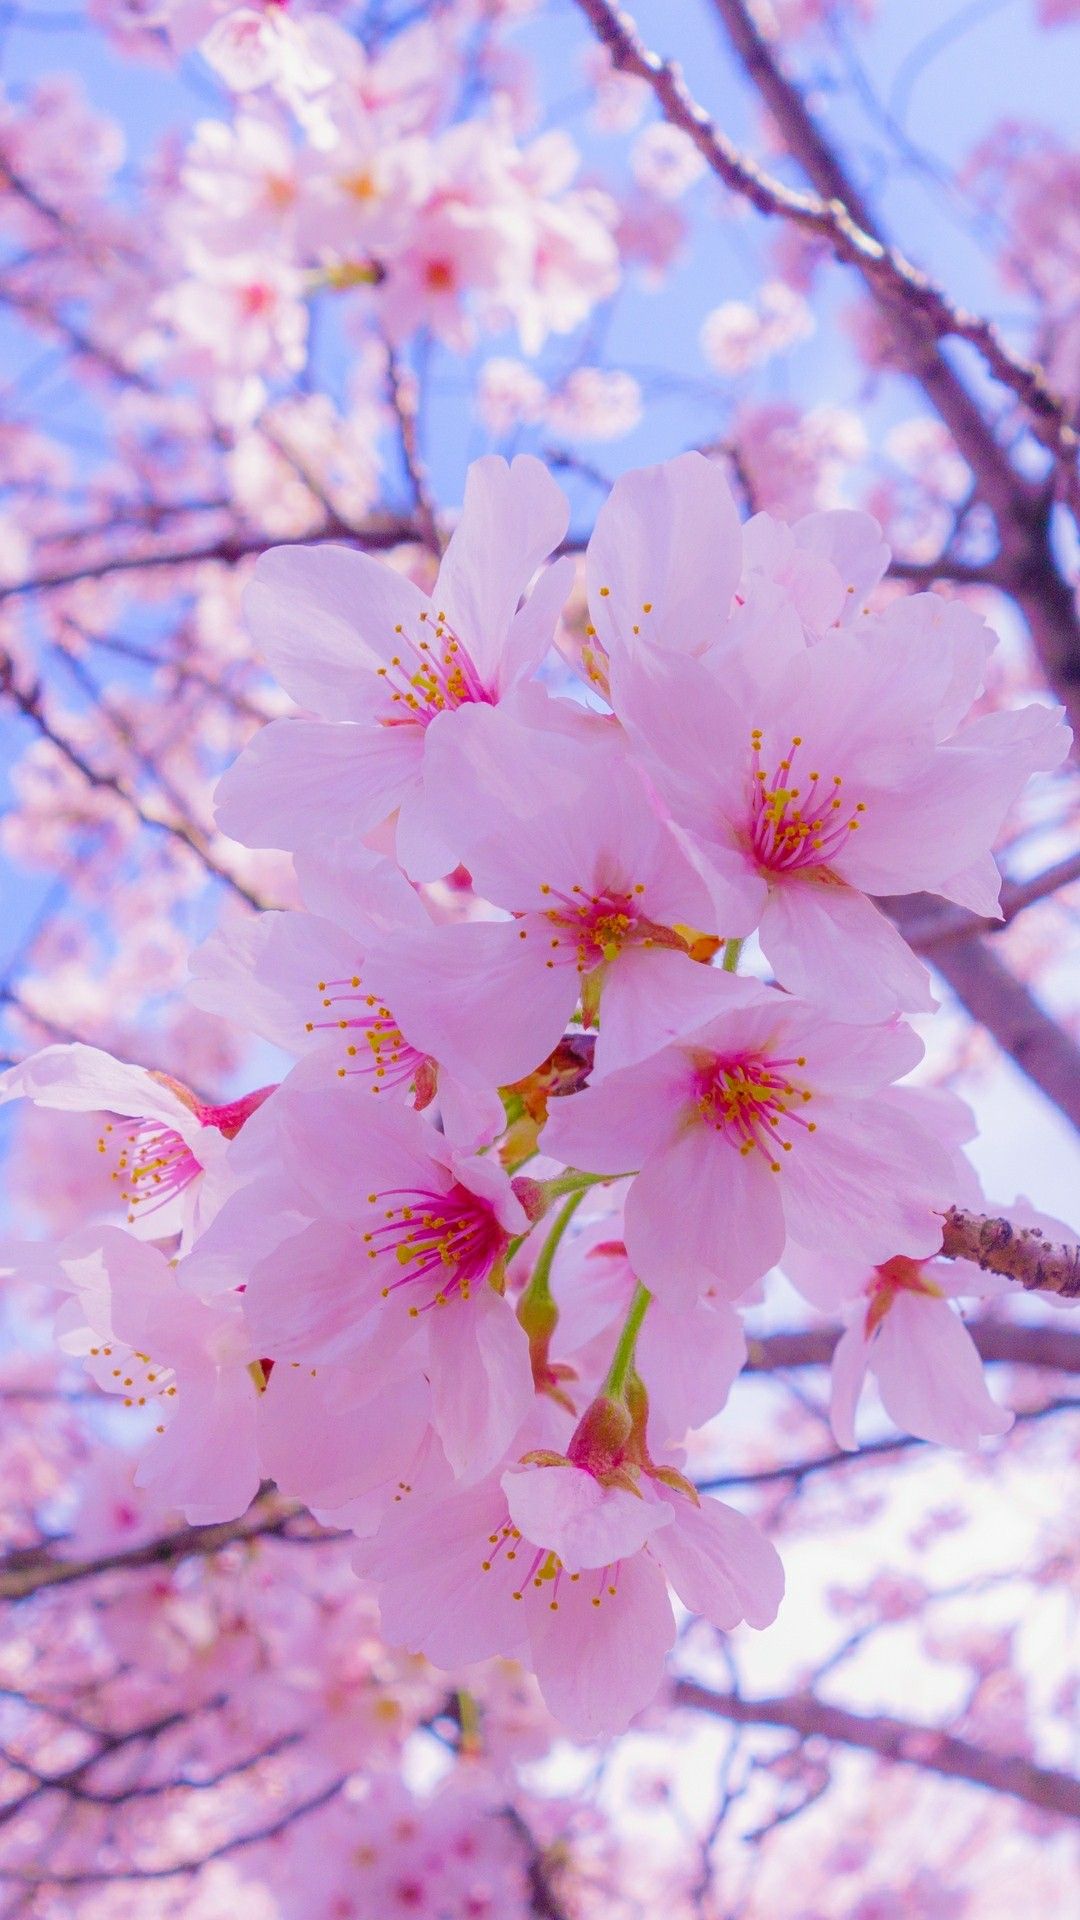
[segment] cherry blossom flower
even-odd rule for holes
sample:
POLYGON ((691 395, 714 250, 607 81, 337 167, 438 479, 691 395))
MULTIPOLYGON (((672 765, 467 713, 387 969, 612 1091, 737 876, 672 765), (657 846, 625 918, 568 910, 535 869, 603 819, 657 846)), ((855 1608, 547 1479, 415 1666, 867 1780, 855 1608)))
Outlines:
POLYGON ((430 601, 411 581, 368 556, 336 547, 278 549, 260 558, 246 599, 248 617, 261 650, 288 693, 322 719, 272 721, 218 787, 218 822, 231 836, 257 845, 348 847, 397 809, 397 857, 414 878, 438 878, 456 864, 457 854, 440 833, 436 808, 425 796, 422 772, 428 738, 473 704, 497 705, 547 651, 567 584, 562 568, 549 569, 519 612, 518 599, 566 529, 566 500, 537 460, 521 455, 510 467, 493 455, 471 467, 461 519, 449 545, 430 601))
POLYGON ((275 1089, 269 1085, 222 1106, 205 1103, 171 1076, 115 1060, 101 1050, 78 1043, 47 1047, 0 1075, 0 1103, 25 1096, 39 1106, 72 1112, 102 1112, 127 1123, 106 1122, 98 1144, 110 1177, 107 1199, 124 1207, 129 1225, 144 1223, 156 1238, 179 1223, 187 1240, 199 1232, 220 1205, 231 1183, 226 1147, 275 1089))
POLYGON ((121 1229, 104 1227, 74 1236, 37 1264, 36 1278, 48 1278, 72 1296, 59 1315, 56 1334, 63 1351, 82 1357, 89 1373, 106 1392, 119 1397, 124 1407, 154 1419, 153 1432, 141 1452, 136 1484, 151 1491, 162 1505, 180 1509, 191 1524, 214 1523, 244 1513, 261 1480, 256 1437, 257 1375, 237 1293, 204 1301, 186 1287, 184 1269, 121 1229))
POLYGON ((770 281, 761 286, 757 308, 744 301, 729 301, 716 308, 706 318, 701 327, 701 345, 704 356, 717 371, 725 375, 740 375, 788 350, 813 332, 814 322, 810 307, 804 298, 781 281, 770 281))
POLYGON ((832 1363, 831 1423, 839 1446, 855 1450, 855 1411, 868 1369, 874 1375, 884 1408, 897 1426, 923 1439, 966 1449, 976 1449, 981 1438, 1008 1432, 1014 1417, 990 1396, 977 1348, 949 1302, 961 1296, 985 1298, 1008 1291, 1008 1282, 991 1275, 958 1271, 945 1262, 918 1263, 900 1256, 881 1264, 866 1283, 865 1294, 838 1344, 832 1363))
POLYGON ((339 891, 339 910, 349 916, 351 931, 320 916, 297 911, 267 912, 214 934, 193 956, 189 996, 198 1006, 255 1032, 287 1052, 314 1056, 312 1081, 355 1077, 375 1094, 398 1094, 422 1110, 437 1098, 446 1128, 458 1144, 473 1144, 501 1132, 505 1116, 493 1084, 467 1086, 407 1038, 386 998, 385 983, 394 973, 369 963, 369 954, 389 928, 404 928, 408 950, 434 925, 416 894, 388 862, 378 861, 361 876, 354 875, 348 902, 339 891))
MULTIPOLYGON (((962 609, 927 594, 905 600, 852 630, 832 630, 810 647, 770 619, 767 605, 747 607, 747 632, 705 661, 653 645, 622 652, 613 664, 612 696, 665 800, 701 849, 714 877, 715 909, 726 934, 742 936, 757 928, 762 947, 783 986, 866 1020, 933 1006, 926 970, 867 896, 930 891, 991 917, 998 914, 999 875, 990 849, 1010 806, 1034 771, 1053 769, 1065 755, 1070 737, 1056 710, 1040 705, 967 717, 981 684, 989 638, 962 609)), ((636 556, 637 590, 644 563, 636 556)))
POLYGON ((619 1730, 656 1694, 675 1629, 664 1575, 687 1605, 727 1630, 744 1618, 761 1627, 773 1621, 784 1583, 776 1552, 746 1517, 660 1478, 642 1484, 552 1455, 523 1462, 463 1493, 396 1513, 359 1553, 357 1564, 378 1581, 384 1631, 442 1665, 525 1651, 551 1711, 580 1739, 619 1730))
POLYGON ((616 745, 524 727, 499 710, 476 708, 430 744, 430 778, 447 796, 444 814, 479 894, 515 916, 502 922, 476 922, 387 937, 376 948, 375 965, 393 985, 399 1016, 418 1043, 468 1084, 507 1084, 521 1079, 546 1058, 561 1038, 580 1000, 584 1026, 594 1025, 604 1005, 596 1052, 598 1071, 647 1051, 665 1035, 672 1005, 696 1004, 699 970, 688 956, 694 931, 713 928, 708 888, 654 808, 643 782, 616 745))
MULTIPOLYGON (((283 1160, 310 1223, 297 1232, 284 1226, 278 1244, 250 1267, 243 1304, 254 1344, 274 1361, 352 1365, 356 1386, 373 1388, 393 1368, 427 1372, 432 1388, 432 1420, 455 1475, 478 1477, 501 1457, 531 1404, 533 1391, 527 1339, 501 1289, 508 1247, 530 1222, 498 1162, 458 1152, 420 1117, 404 1107, 376 1105, 354 1079, 341 1081, 330 1089, 305 1086, 302 1066, 281 1086, 275 1106, 283 1160)), ((232 1201, 230 1225, 243 1241, 247 1209, 243 1192, 232 1201)), ((266 1202, 256 1183, 247 1202, 258 1212, 266 1202)))
POLYGON ((544 1151, 599 1175, 638 1171, 625 1202, 625 1242, 634 1273, 668 1305, 683 1311, 710 1286, 729 1300, 738 1297, 780 1259, 788 1238, 809 1247, 827 1243, 875 1262, 903 1251, 914 1257, 935 1252, 940 1244, 940 1216, 950 1204, 951 1157, 934 1132, 883 1102, 880 1095, 919 1060, 922 1043, 901 1023, 862 1027, 824 1018, 818 1010, 769 988, 715 973, 707 977, 715 1004, 714 1015, 638 1064, 615 1071, 554 1109, 541 1137, 544 1151))

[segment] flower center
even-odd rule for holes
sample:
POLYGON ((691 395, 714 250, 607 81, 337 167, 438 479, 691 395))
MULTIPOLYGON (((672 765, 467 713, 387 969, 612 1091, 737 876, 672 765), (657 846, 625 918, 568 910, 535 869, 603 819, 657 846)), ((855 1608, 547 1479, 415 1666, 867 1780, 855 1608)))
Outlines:
MULTIPOLYGON (((161 1121, 137 1118, 128 1123, 131 1129, 122 1139, 118 1161, 109 1178, 119 1186, 121 1199, 128 1209, 127 1220, 132 1224, 139 1214, 145 1216, 158 1210, 182 1192, 204 1170, 193 1151, 177 1132, 161 1121)), ((108 1122, 98 1141, 98 1153, 107 1153, 109 1144, 108 1138, 116 1129, 108 1122)))
POLYGON ((485 686, 464 645, 448 625, 444 611, 432 618, 425 609, 418 618, 427 631, 412 639, 400 622, 394 628, 400 646, 388 665, 379 666, 377 673, 384 682, 389 695, 387 708, 381 716, 382 725, 428 725, 436 714, 471 703, 495 704, 492 695, 485 686))
POLYGON ((375 1094, 384 1088, 413 1083, 427 1066, 428 1057, 413 1047, 404 1039, 390 1009, 376 995, 364 992, 359 974, 346 979, 318 981, 317 986, 324 1010, 351 1003, 363 1010, 347 1016, 305 1023, 305 1031, 329 1030, 358 1035, 358 1040, 349 1040, 345 1050, 349 1065, 337 1069, 338 1078, 353 1074, 369 1075, 375 1094))
POLYGON ((638 883, 625 891, 613 888, 591 894, 576 884, 568 894, 543 883, 540 887, 541 895, 554 903, 543 910, 543 917, 556 931, 550 942, 551 950, 567 961, 573 960, 580 974, 588 972, 597 966, 615 959, 624 946, 631 944, 654 944, 657 933, 668 933, 640 915, 638 901, 645 888, 638 883))
POLYGON ((621 1561, 587 1573, 567 1573, 559 1556, 549 1549, 533 1549, 507 1514, 505 1521, 487 1537, 485 1554, 481 1561, 481 1572, 494 1573, 512 1581, 512 1599, 521 1602, 540 1596, 549 1612, 559 1612, 561 1587, 566 1583, 573 1587, 584 1581, 595 1589, 590 1596, 593 1608, 599 1608, 605 1599, 617 1596, 621 1561))
MULTIPOLYGON (((128 1224, 158 1210, 179 1194, 205 1169, 193 1149, 169 1123, 153 1118, 135 1117, 125 1124, 131 1129, 122 1136, 117 1163, 109 1178, 119 1186, 121 1199, 128 1208, 128 1224)), ((275 1088, 270 1084, 236 1100, 219 1106, 199 1102, 190 1090, 167 1074, 152 1072, 151 1077, 177 1094, 202 1127, 212 1127, 231 1140, 275 1088)), ((98 1152, 106 1155, 115 1126, 110 1121, 98 1139, 98 1152)))
POLYGON ((792 1141, 784 1137, 784 1129, 799 1127, 810 1133, 816 1132, 816 1122, 806 1120, 800 1109, 813 1098, 809 1090, 786 1077, 787 1067, 805 1068, 806 1058, 776 1059, 760 1054, 747 1054, 708 1058, 698 1070, 694 1115, 735 1146, 743 1157, 760 1152, 773 1172, 780 1172, 781 1163, 778 1154, 792 1151, 792 1141))
POLYGON ((382 1223, 362 1234, 369 1256, 387 1276, 381 1289, 384 1300, 403 1287, 418 1290, 410 1295, 409 1314, 414 1317, 427 1308, 446 1305, 453 1297, 468 1301, 473 1286, 486 1280, 509 1243, 509 1236, 499 1224, 492 1209, 458 1182, 446 1194, 412 1188, 368 1194, 369 1205, 389 1199, 400 1203, 387 1208, 382 1223))
POLYGON ((867 805, 861 801, 851 802, 845 794, 842 775, 827 776, 812 768, 803 776, 794 774, 795 762, 804 741, 794 735, 787 753, 771 775, 762 764, 762 729, 754 729, 751 736, 751 776, 749 844, 759 870, 766 874, 781 874, 826 867, 842 852, 850 834, 857 830, 867 805))

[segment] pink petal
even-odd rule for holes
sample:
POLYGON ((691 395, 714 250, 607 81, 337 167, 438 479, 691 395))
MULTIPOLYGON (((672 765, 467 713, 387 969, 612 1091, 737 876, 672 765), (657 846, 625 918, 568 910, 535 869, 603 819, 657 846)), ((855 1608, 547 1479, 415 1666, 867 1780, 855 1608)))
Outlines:
POLYGON ((168 1506, 179 1508, 191 1525, 213 1524, 240 1516, 258 1492, 262 1475, 256 1442, 256 1388, 244 1368, 222 1368, 179 1375, 176 1411, 163 1432, 153 1440, 136 1474, 136 1484, 153 1489, 168 1506))
POLYGON ((490 455, 473 462, 469 467, 461 516, 442 561, 432 599, 436 610, 444 612, 485 682, 495 689, 504 646, 518 602, 540 564, 563 539, 569 519, 569 503, 542 462, 530 455, 519 455, 509 466, 500 456, 490 455))
POLYGON ((902 1292, 892 1301, 871 1347, 869 1358, 886 1411, 897 1426, 925 1440, 966 1449, 976 1449, 982 1436, 1003 1434, 1013 1425, 1013 1415, 995 1402, 989 1392, 979 1354, 961 1319, 945 1301, 902 1292))
POLYGON ((527 1540, 555 1552, 568 1573, 603 1568, 633 1556, 657 1530, 670 1524, 672 1515, 662 1503, 618 1487, 605 1487, 589 1473, 572 1465, 558 1466, 529 1465, 508 1470, 501 1477, 511 1516, 527 1540))
POLYGON ((837 1443, 844 1451, 856 1451, 858 1444, 855 1435, 855 1416, 869 1361, 869 1345, 863 1333, 863 1316, 861 1312, 858 1319, 845 1330, 834 1351, 831 1367, 830 1423, 837 1443))
POLYGON ((394 1014, 408 1042, 447 1066, 466 1085, 491 1087, 510 1084, 524 1077, 544 1060, 561 1039, 577 998, 579 980, 573 966, 546 967, 548 954, 536 929, 513 922, 475 922, 434 927, 422 936, 390 937, 373 951, 371 965, 378 977, 392 984, 394 1014))
POLYGON ((260 555, 243 601, 244 613, 259 652, 281 686, 301 706, 332 721, 367 720, 376 691, 375 670, 397 651, 394 629, 397 622, 413 627, 428 603, 417 587, 403 574, 362 552, 330 544, 316 547, 282 546, 260 555))
POLYGON ((951 1203, 952 1157, 936 1137, 894 1107, 870 1101, 848 1102, 825 1100, 814 1106, 817 1130, 812 1137, 798 1135, 778 1177, 790 1236, 806 1248, 826 1247, 837 1241, 843 1255, 859 1256, 872 1266, 900 1253, 919 1258, 939 1251, 943 1216, 951 1203))
POLYGON ((372 728, 285 719, 271 721, 250 743, 216 788, 215 818, 221 831, 244 845, 293 851, 316 839, 345 844, 362 837, 398 805, 418 774, 424 744, 420 729, 410 726, 372 728))
POLYGON ((416 1329, 414 1321, 385 1311, 376 1289, 367 1289, 363 1247, 350 1228, 320 1220, 284 1242, 252 1267, 244 1296, 243 1310, 254 1350, 282 1364, 294 1358, 309 1365, 342 1361, 367 1368, 372 1375, 394 1357, 416 1329))
POLYGON ((574 1738, 589 1739, 619 1732, 655 1697, 663 1678, 665 1657, 675 1640, 675 1622, 661 1569, 644 1553, 621 1563, 609 1583, 585 1574, 573 1585, 563 1578, 555 1612, 550 1605, 536 1609, 530 1619, 530 1641, 533 1663, 546 1705, 574 1738))
POLYGON ((637 1343, 637 1367, 649 1394, 650 1432, 654 1440, 678 1443, 689 1429, 699 1427, 722 1410, 730 1389, 746 1362, 747 1348, 740 1317, 725 1300, 700 1299, 686 1312, 673 1312, 658 1298, 651 1303, 637 1343))
POLYGON ((682 1494, 672 1493, 669 1501, 674 1523, 652 1549, 687 1610, 726 1632, 744 1620, 757 1629, 767 1627, 775 1620, 784 1591, 784 1572, 778 1553, 758 1526, 738 1511, 706 1496, 698 1506, 682 1494))
POLYGON ((636 647, 635 626, 660 645, 690 653, 703 652, 722 631, 741 572, 741 530, 730 488, 721 468, 698 453, 687 453, 660 464, 621 475, 597 517, 586 561, 591 618, 608 653, 636 647))
POLYGON ((687 1064, 674 1048, 633 1066, 611 1074, 574 1095, 551 1103, 548 1120, 540 1137, 542 1151, 583 1170, 612 1175, 636 1170, 674 1135, 687 1102, 690 1076, 687 1064))
POLYGON ((427 1313, 429 1361, 433 1409, 432 1418, 455 1478, 462 1482, 479 1480, 502 1460, 532 1404, 534 1391, 527 1339, 509 1303, 485 1285, 465 1301, 455 1298, 427 1313))
POLYGON ((597 1036, 594 1069, 599 1076, 638 1063, 670 1042, 689 1034, 717 1013, 717 971, 674 949, 628 947, 617 957, 604 981, 600 1030, 597 1036))
POLYGON ((369 1397, 344 1395, 339 1403, 328 1394, 326 1376, 306 1366, 283 1363, 273 1368, 266 1389, 258 1399, 259 1448, 264 1471, 286 1495, 329 1510, 384 1489, 387 1503, 408 1471, 428 1428, 431 1395, 422 1376, 394 1381, 369 1397))
POLYGON ((190 1140, 202 1131, 192 1109, 144 1068, 119 1061, 102 1050, 79 1043, 48 1046, 0 1075, 0 1103, 24 1096, 43 1107, 66 1111, 97 1112, 162 1120, 190 1140))
POLYGON ((626 1244, 632 1266, 642 1281, 675 1311, 684 1311, 710 1286, 728 1300, 739 1297, 779 1259, 785 1239, 780 1177, 771 1173, 761 1153, 744 1155, 704 1126, 694 1126, 649 1160, 632 1185, 626 1203, 626 1244))
POLYGON ((403 1506, 372 1541, 362 1542, 355 1557, 358 1571, 379 1581, 379 1604, 384 1635, 391 1645, 402 1645, 447 1668, 498 1655, 509 1657, 520 1651, 528 1631, 523 1604, 512 1599, 512 1583, 497 1560, 485 1571, 492 1540, 506 1520, 506 1502, 496 1478, 444 1499, 403 1506))
POLYGON ((928 970, 893 925, 864 895, 847 886, 793 878, 783 879, 771 887, 759 930, 760 945, 782 985, 794 994, 826 1003, 844 1018, 859 1021, 885 1020, 899 1011, 929 1011, 935 1006, 928 970))

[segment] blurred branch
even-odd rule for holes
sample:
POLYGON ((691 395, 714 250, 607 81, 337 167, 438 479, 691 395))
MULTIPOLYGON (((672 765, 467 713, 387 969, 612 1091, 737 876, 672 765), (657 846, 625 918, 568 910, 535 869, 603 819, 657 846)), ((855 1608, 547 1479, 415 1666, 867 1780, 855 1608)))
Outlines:
POLYGON ((945 1219, 942 1253, 948 1258, 975 1262, 981 1269, 1013 1279, 1026 1290, 1048 1292, 1066 1300, 1080 1298, 1080 1245, 1050 1242, 1040 1228, 1015 1225, 1004 1218, 974 1214, 953 1206, 945 1219))
POLYGON ((1080 881, 1080 853, 1065 858, 1025 881, 1005 882, 1001 892, 1001 920, 992 920, 927 896, 922 918, 918 918, 921 902, 911 898, 890 904, 890 911, 901 920, 904 937, 917 951, 928 953, 935 965, 934 951, 941 945, 980 933, 992 934, 1009 924, 1021 911, 1080 881))
MULTIPOLYGON (((893 1438, 869 1442, 852 1450, 839 1449, 770 1467, 714 1475, 694 1481, 697 1491, 712 1493, 741 1488, 759 1488, 772 1485, 799 1487, 807 1480, 836 1469, 865 1465, 900 1454, 914 1452, 919 1459, 930 1460, 941 1450, 912 1434, 899 1434, 893 1438)), ((1036 1408, 1023 1408, 1015 1413, 1013 1430, 1055 1418, 1059 1415, 1080 1412, 1080 1398, 1066 1396, 1054 1399, 1036 1408)))
POLYGON ((985 1028, 1001 1049, 1076 1128, 1080 1131, 1080 1047, 982 938, 942 943, 931 955, 933 967, 945 978, 973 1020, 985 1028))
POLYGON ((428 478, 420 447, 418 427, 418 406, 414 375, 403 364, 395 349, 386 343, 387 387, 390 406, 396 420, 402 457, 412 495, 417 536, 437 559, 442 551, 436 514, 428 488, 428 478))
MULTIPOLYGON (((1080 1373, 1080 1333, 1053 1325, 1024 1325, 985 1319, 964 1323, 984 1361, 1075 1374, 1080 1373)), ((829 1365, 842 1328, 828 1325, 748 1338, 748 1371, 759 1372, 829 1365)))
POLYGON ((345 1784, 345 1778, 337 1778, 317 1792, 283 1812, 272 1821, 254 1830, 226 1840, 201 1855, 168 1866, 88 1869, 74 1872, 51 1871, 44 1865, 39 1868, 0 1867, 0 1878, 31 1887, 80 1887, 160 1881, 195 1874, 211 1863, 244 1849, 275 1838, 297 1821, 325 1806, 340 1793, 345 1784))
MULTIPOLYGON (((173 1564, 191 1555, 211 1555, 226 1547, 265 1537, 286 1535, 291 1523, 307 1516, 298 1502, 284 1501, 276 1496, 258 1500, 239 1519, 208 1526, 185 1527, 133 1547, 79 1561, 57 1559, 46 1553, 31 1562, 22 1553, 0 1562, 0 1599, 21 1600, 47 1589, 119 1571, 173 1564)), ((315 1543, 335 1536, 323 1529, 296 1536, 315 1543)))
POLYGON ((806 1738, 818 1737, 933 1773, 967 1782, 1016 1799, 1044 1811, 1080 1821, 1080 1780, 1064 1772, 1039 1766, 1022 1756, 995 1752, 943 1731, 882 1715, 862 1715, 806 1694, 749 1701, 731 1693, 720 1693, 686 1679, 675 1682, 673 1703, 744 1725, 786 1728, 806 1738))
POLYGON ((16 678, 14 664, 9 655, 0 650, 0 696, 5 696, 39 733, 93 789, 111 792, 146 828, 172 837, 192 852, 210 874, 223 883, 253 907, 260 908, 265 904, 216 860, 207 847, 204 836, 191 822, 169 820, 148 812, 137 796, 127 788, 115 774, 99 772, 89 763, 76 745, 58 732, 43 710, 41 686, 24 687, 16 678))

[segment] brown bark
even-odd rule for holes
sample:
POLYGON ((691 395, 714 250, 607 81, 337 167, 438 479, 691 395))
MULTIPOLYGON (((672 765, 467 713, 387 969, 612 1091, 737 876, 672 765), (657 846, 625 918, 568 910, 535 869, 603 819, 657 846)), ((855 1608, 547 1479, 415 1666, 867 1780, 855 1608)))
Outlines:
POLYGON ((1048 1292, 1064 1299, 1080 1299, 1080 1245, 1052 1242, 1039 1228, 1018 1226, 1003 1218, 978 1215, 953 1207, 946 1216, 942 1251, 948 1258, 972 1261, 982 1269, 1008 1277, 1026 1290, 1048 1292))

